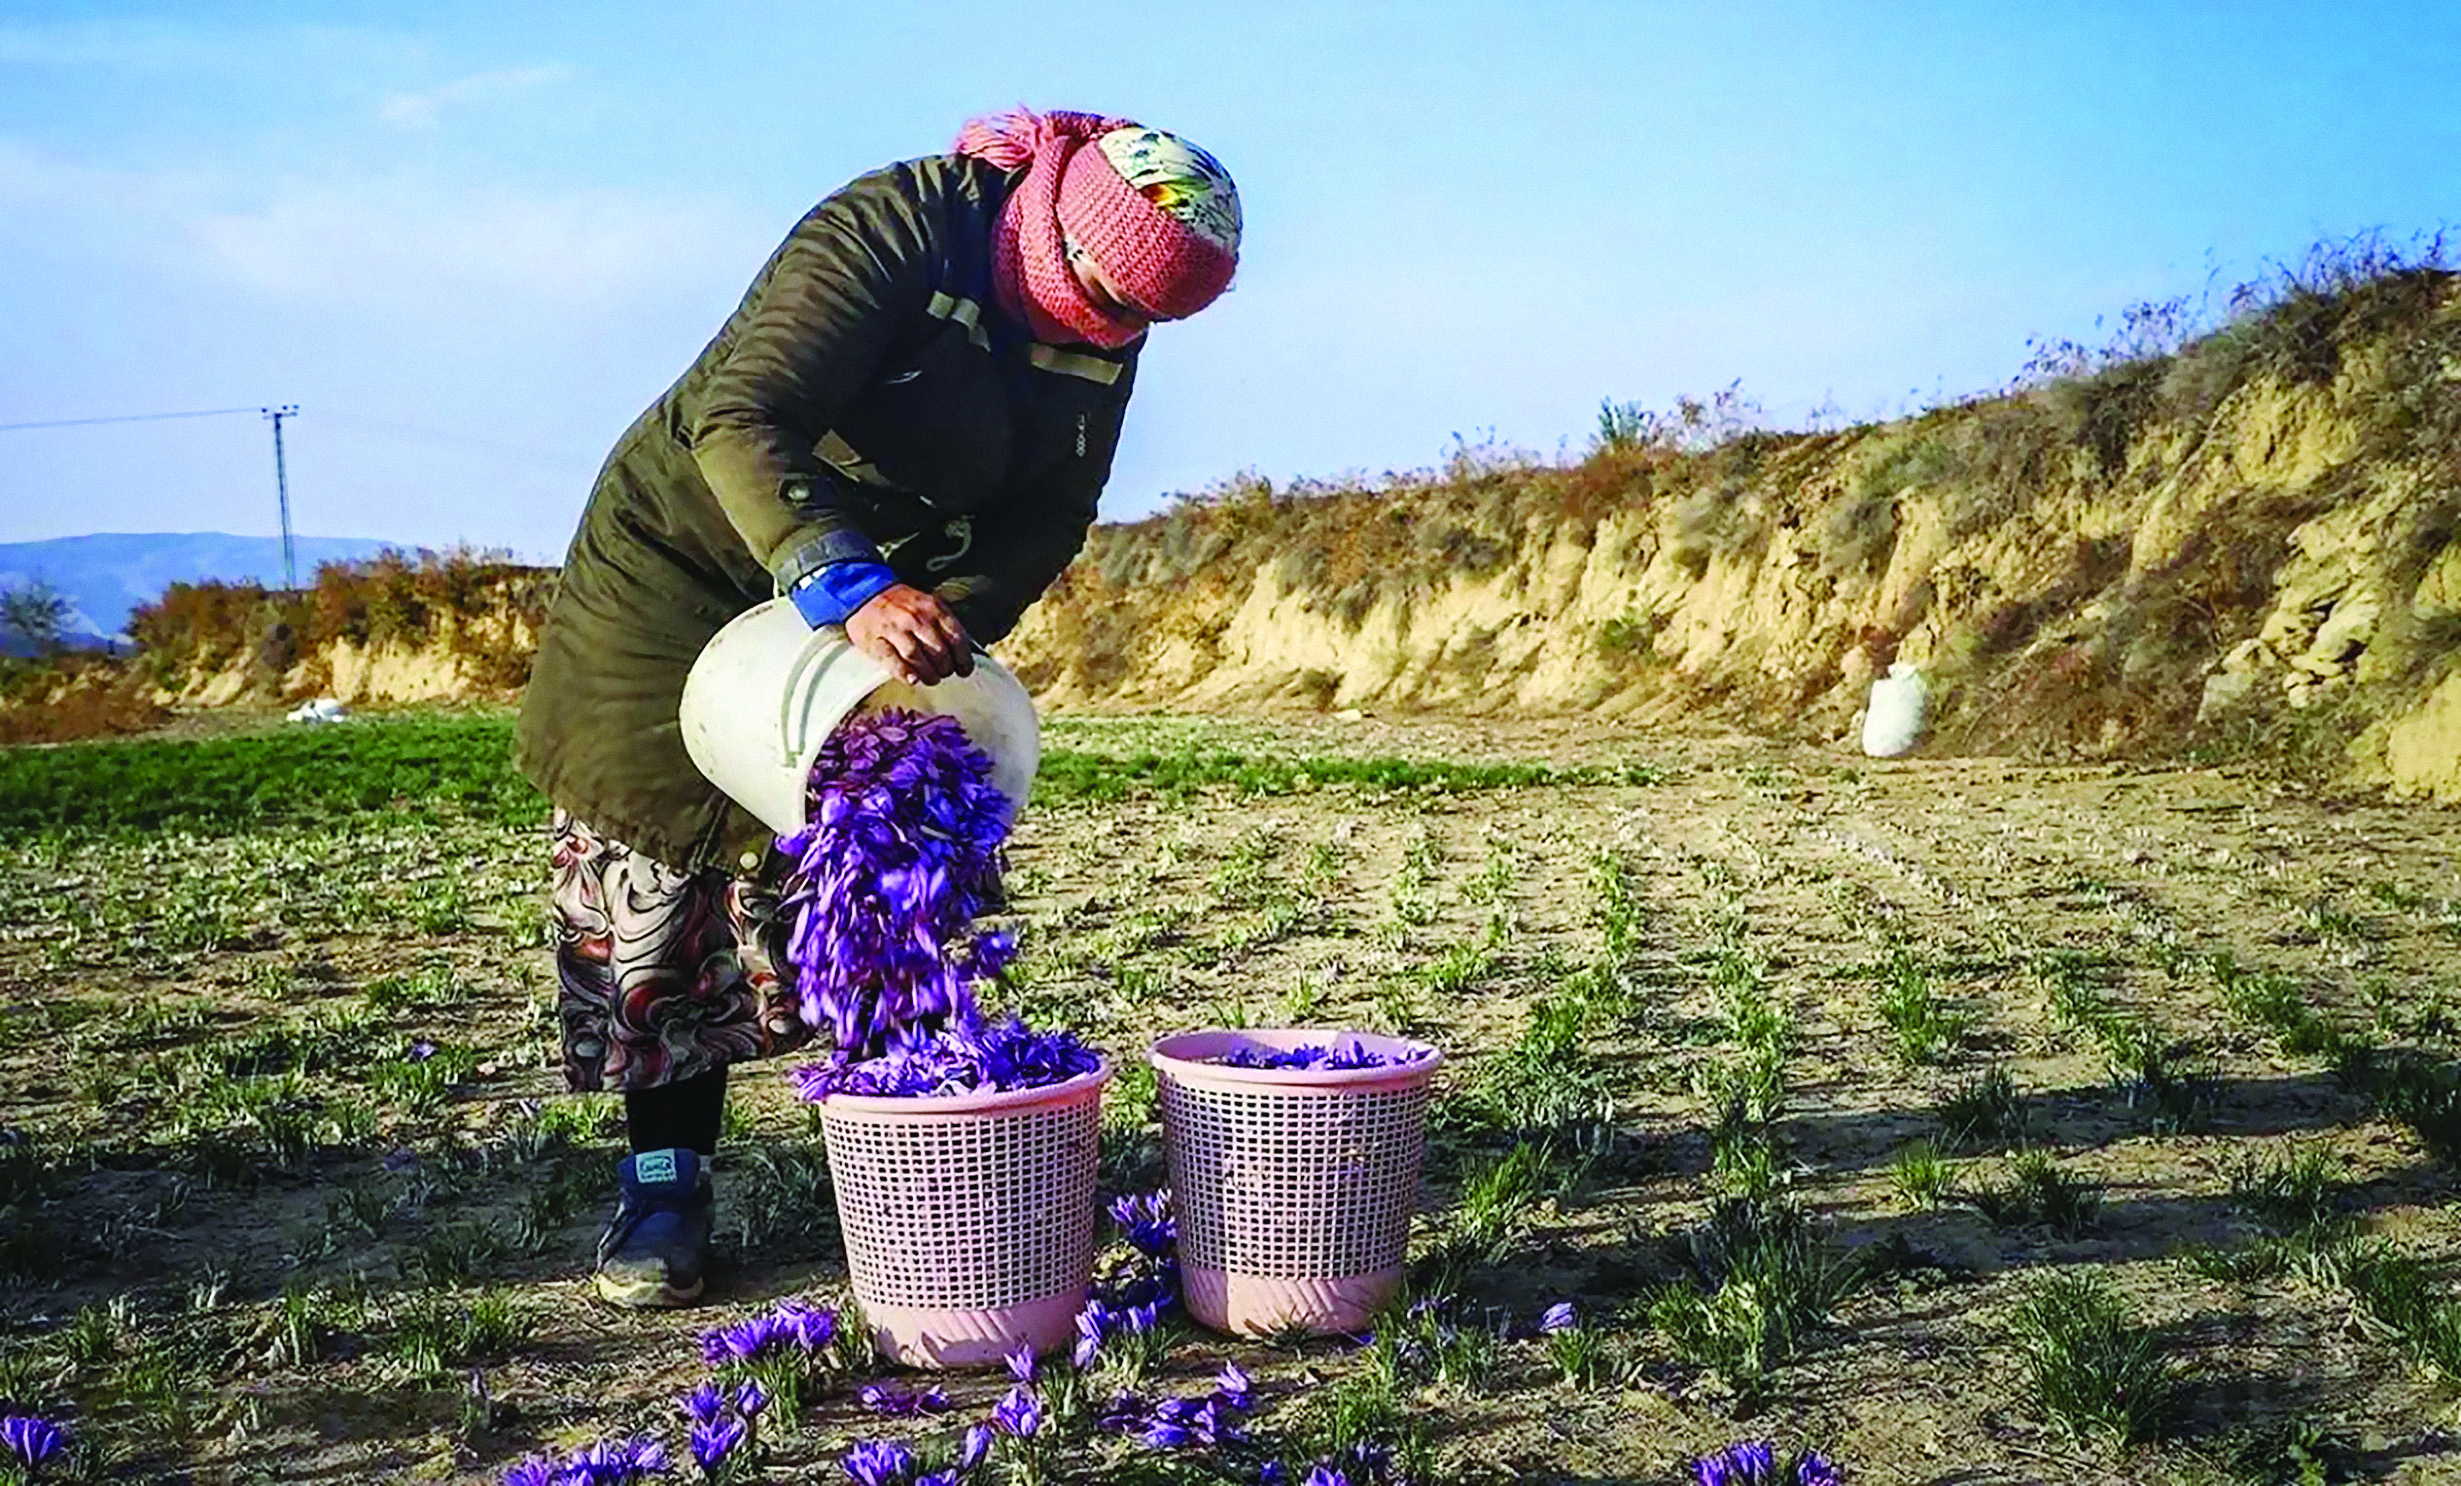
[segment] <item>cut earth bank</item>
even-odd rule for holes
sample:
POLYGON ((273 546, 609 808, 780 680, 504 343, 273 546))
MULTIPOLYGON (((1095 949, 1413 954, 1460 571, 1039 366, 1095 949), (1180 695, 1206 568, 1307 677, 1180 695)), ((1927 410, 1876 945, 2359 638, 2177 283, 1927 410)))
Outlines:
MULTIPOLYGON (((1847 738, 1872 678, 1900 659, 1923 667, 1935 690, 1931 752, 2061 759, 2278 760, 2313 778, 2461 801, 2461 291, 2450 273, 2416 268, 2325 293, 2299 291, 2169 355, 2087 361, 2069 374, 1902 420, 1805 435, 1687 428, 1606 440, 1576 464, 1463 448, 1442 470, 1286 490, 1243 479, 1147 520, 1097 527, 1083 555, 1001 649, 1047 708, 1591 715, 1643 723, 1707 719, 1798 742, 1847 738)), ((358 704, 505 696, 520 683, 551 573, 446 562, 331 577, 302 599, 175 591, 133 672, 74 686, 144 686, 149 702, 189 708, 333 694, 358 704)))

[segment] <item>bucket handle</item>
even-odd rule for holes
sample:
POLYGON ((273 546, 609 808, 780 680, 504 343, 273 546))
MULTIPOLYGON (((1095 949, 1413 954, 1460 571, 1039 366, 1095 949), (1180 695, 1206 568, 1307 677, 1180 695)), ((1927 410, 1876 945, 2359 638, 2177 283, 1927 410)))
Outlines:
POLYGON ((822 659, 823 647, 807 644, 796 656, 779 696, 780 722, 778 733, 782 747, 781 764, 791 768, 807 751, 803 730, 808 717, 798 700, 809 694, 816 682, 806 684, 814 671, 826 665, 822 659))

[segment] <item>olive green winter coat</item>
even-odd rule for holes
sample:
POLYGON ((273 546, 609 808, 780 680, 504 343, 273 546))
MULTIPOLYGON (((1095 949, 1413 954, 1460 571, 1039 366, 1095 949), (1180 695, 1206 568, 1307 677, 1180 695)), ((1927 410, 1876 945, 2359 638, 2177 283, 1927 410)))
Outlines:
POLYGON ((992 308, 988 241, 1012 178, 972 158, 943 156, 898 164, 862 177, 822 202, 794 228, 692 368, 624 434, 603 468, 566 558, 516 730, 516 762, 552 802, 601 831, 675 866, 747 865, 764 829, 701 777, 683 749, 677 710, 686 674, 701 648, 725 623, 821 566, 880 551, 902 581, 944 597, 980 644, 1000 639, 1080 549, 1108 474, 1133 380, 1135 352, 1041 346, 992 308))

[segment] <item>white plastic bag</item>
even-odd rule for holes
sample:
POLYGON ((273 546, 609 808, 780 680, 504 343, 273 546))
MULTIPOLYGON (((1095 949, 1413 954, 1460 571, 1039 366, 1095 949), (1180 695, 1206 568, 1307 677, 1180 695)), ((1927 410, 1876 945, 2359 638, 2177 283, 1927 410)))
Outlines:
POLYGON ((1913 750, 1921 736, 1927 705, 1927 685, 1919 669, 1909 662, 1892 662, 1887 676, 1873 681, 1860 739, 1863 752, 1870 757, 1896 757, 1913 750))
POLYGON ((343 704, 337 698, 323 697, 302 704, 289 715, 289 721, 296 723, 319 724, 338 722, 348 715, 343 704))

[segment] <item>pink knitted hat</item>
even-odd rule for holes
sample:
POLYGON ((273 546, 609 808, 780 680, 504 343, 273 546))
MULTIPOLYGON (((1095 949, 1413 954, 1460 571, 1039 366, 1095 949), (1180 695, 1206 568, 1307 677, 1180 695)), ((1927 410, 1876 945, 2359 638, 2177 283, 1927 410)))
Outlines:
POLYGON ((1067 261, 1072 251, 1085 253, 1130 306, 1152 319, 1182 319, 1209 304, 1229 284, 1236 265, 1240 218, 1235 185, 1213 157, 1175 137, 1125 120, 1071 112, 1038 115, 1024 109, 971 121, 960 134, 957 149, 1008 171, 1025 170, 996 224, 993 246, 994 290, 1003 307, 1047 341, 1081 340, 1112 349, 1132 341, 1143 326, 1112 317, 1089 299, 1067 261))

